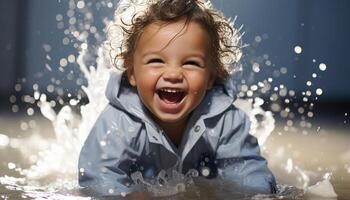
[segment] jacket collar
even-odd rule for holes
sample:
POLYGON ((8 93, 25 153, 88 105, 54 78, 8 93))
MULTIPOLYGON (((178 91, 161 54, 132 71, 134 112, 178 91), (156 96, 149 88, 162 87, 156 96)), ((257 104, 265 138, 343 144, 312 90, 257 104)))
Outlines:
POLYGON ((128 113, 140 119, 148 119, 145 108, 142 103, 138 95, 136 88, 132 87, 129 83, 127 79, 126 74, 121 71, 111 71, 105 94, 111 105, 128 113))

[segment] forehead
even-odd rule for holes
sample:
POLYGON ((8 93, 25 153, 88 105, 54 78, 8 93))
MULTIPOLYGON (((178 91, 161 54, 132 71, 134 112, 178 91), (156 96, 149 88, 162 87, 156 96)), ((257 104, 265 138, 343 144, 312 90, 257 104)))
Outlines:
POLYGON ((207 31, 204 30, 201 25, 196 22, 192 21, 186 24, 186 20, 180 20, 175 22, 167 22, 157 21, 152 23, 145 27, 144 31, 139 39, 137 46, 137 50, 144 51, 149 50, 158 51, 165 50, 169 48, 180 48, 183 50, 190 50, 201 51, 205 52, 208 48, 208 44, 209 38, 207 31))

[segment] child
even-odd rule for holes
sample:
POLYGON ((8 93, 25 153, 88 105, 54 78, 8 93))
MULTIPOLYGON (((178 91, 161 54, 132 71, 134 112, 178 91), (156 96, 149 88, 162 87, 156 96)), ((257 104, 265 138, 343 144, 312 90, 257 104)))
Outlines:
POLYGON ((125 72, 111 74, 107 88, 106 95, 110 102, 98 119, 82 148, 79 161, 79 184, 96 195, 110 196, 133 192, 130 175, 137 171, 141 172, 144 178, 153 178, 162 170, 176 170, 184 174, 191 169, 196 169, 201 176, 209 178, 220 176, 247 191, 255 193, 273 193, 275 189, 275 181, 264 158, 260 156, 257 140, 249 134, 250 123, 246 115, 233 105, 236 91, 229 74, 227 57, 238 60, 239 47, 232 46, 232 38, 235 33, 226 19, 219 13, 197 0, 160 0, 150 4, 145 12, 133 17, 131 28, 125 29, 126 37, 125 43, 126 49, 121 55, 124 61, 125 72))

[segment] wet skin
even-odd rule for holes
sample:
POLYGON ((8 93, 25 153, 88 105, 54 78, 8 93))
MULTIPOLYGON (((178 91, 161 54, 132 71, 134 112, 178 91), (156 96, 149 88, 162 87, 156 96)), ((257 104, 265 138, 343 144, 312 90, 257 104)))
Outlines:
POLYGON ((175 145, 179 144, 186 126, 190 113, 197 107, 204 97, 207 90, 211 88, 214 78, 209 66, 208 53, 208 45, 209 37, 206 31, 197 23, 192 21, 185 27, 185 20, 180 20, 174 23, 154 22, 146 27, 137 44, 132 61, 132 66, 128 66, 128 76, 130 84, 136 87, 143 103, 152 114, 155 121, 166 133, 175 145))

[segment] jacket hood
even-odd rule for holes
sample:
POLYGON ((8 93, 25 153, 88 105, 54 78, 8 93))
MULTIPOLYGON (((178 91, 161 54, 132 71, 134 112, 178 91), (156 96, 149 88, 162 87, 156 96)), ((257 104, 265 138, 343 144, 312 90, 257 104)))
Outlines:
MULTIPOLYGON (((138 96, 137 89, 130 85, 126 77, 126 73, 119 71, 113 71, 110 75, 106 90, 106 96, 109 101, 111 105, 141 119, 149 119, 146 113, 148 112, 138 96)), ((210 117, 217 115, 221 113, 231 106, 236 99, 237 91, 234 80, 233 76, 229 76, 224 84, 215 84, 207 93, 202 101, 199 105, 194 111, 195 115, 205 117, 205 118, 210 117)))

